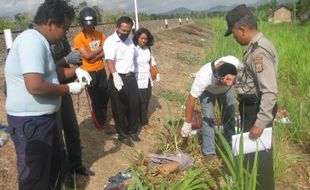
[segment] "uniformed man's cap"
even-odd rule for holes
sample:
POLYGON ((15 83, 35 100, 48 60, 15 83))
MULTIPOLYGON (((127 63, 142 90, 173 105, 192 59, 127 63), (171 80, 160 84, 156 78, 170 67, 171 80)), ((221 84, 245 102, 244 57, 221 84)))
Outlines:
POLYGON ((224 35, 225 36, 229 36, 231 33, 231 31, 235 23, 239 21, 242 18, 247 15, 252 15, 251 11, 246 6, 245 4, 241 4, 243 5, 239 5, 231 10, 231 11, 227 13, 226 18, 228 28, 224 35))

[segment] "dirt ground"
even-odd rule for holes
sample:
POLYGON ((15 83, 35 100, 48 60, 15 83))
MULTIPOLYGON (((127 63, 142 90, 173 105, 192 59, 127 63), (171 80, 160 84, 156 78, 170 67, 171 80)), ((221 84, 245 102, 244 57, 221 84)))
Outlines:
MULTIPOLYGON (((135 143, 135 147, 133 148, 120 144, 117 139, 117 135, 105 135, 102 130, 96 129, 91 120, 90 113, 84 92, 78 99, 77 95, 73 97, 77 116, 80 124, 81 138, 82 144, 83 162, 86 167, 95 172, 95 176, 89 178, 85 177, 77 176, 77 189, 84 190, 101 190, 107 182, 109 177, 126 170, 129 166, 128 158, 132 158, 137 155, 137 151, 145 154, 156 151, 159 140, 156 132, 163 130, 163 126, 165 122, 178 116, 178 111, 180 107, 177 103, 169 101, 163 98, 162 93, 169 91, 178 92, 185 95, 189 90, 192 79, 189 74, 197 71, 201 66, 205 57, 205 51, 212 42, 213 31, 208 25, 188 24, 183 25, 167 30, 159 30, 154 33, 155 39, 155 44, 152 48, 153 53, 159 66, 161 81, 155 83, 149 109, 150 125, 154 128, 149 131, 142 131, 140 135, 142 139, 140 143, 135 143)), ((18 189, 16 178, 16 159, 14 147, 11 139, 4 147, 0 148, 0 190, 11 190, 18 189)), ((6 117, 4 105, 5 99, 2 93, 0 93, 0 123, 6 124, 6 117)), ((287 183, 278 182, 277 189, 310 189, 310 187, 302 186, 293 188, 289 183, 292 180, 283 180, 287 183)), ((297 170, 291 169, 289 171, 295 171, 298 176, 295 180, 310 180, 306 177, 305 171, 309 171, 309 166, 305 168, 301 167, 297 170)), ((1 65, 0 76, 0 84, 3 84, 3 65, 1 65)), ((113 126, 113 120, 111 117, 111 112, 109 112, 109 121, 111 126, 113 126)))

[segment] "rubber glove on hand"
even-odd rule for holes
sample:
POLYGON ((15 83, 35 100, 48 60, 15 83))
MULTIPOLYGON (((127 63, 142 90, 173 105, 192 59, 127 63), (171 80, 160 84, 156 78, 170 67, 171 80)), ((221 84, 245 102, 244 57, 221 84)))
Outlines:
POLYGON ((187 122, 184 122, 181 130, 181 135, 184 137, 188 137, 190 133, 192 130, 192 124, 187 122))
POLYGON ((77 65, 81 64, 81 62, 82 62, 80 53, 77 51, 74 51, 70 52, 66 57, 65 55, 64 60, 67 62, 65 63, 77 65))
POLYGON ((92 79, 89 73, 81 68, 79 66, 75 71, 77 77, 79 82, 83 83, 87 83, 85 84, 90 85, 90 83, 92 79))
POLYGON ((66 84, 69 86, 69 93, 72 94, 79 94, 84 90, 85 86, 85 84, 80 82, 74 82, 66 84))
POLYGON ((117 72, 113 72, 115 73, 112 73, 114 85, 117 90, 120 91, 122 89, 123 83, 122 79, 121 78, 117 72))
POLYGON ((160 74, 157 74, 156 77, 156 82, 159 82, 160 80, 160 74))

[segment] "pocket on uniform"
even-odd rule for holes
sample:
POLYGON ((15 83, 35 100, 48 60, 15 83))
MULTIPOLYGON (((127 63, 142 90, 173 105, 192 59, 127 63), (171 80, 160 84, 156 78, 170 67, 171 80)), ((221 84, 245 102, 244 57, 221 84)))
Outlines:
POLYGON ((37 126, 35 122, 32 119, 24 123, 23 128, 23 132, 26 139, 29 140, 35 135, 37 128, 37 126))

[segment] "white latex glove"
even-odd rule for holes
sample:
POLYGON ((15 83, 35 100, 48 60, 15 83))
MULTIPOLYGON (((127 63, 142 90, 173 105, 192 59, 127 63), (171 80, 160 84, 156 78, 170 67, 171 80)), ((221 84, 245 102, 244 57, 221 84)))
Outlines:
POLYGON ((160 80, 160 74, 157 74, 156 77, 156 82, 159 82, 160 80))
POLYGON ((190 133, 192 130, 192 124, 187 122, 184 122, 181 130, 181 135, 184 137, 188 137, 190 133))
POLYGON ((123 83, 122 79, 121 78, 117 72, 113 72, 115 73, 112 73, 114 85, 117 90, 120 91, 122 89, 123 83))
POLYGON ((79 94, 84 90, 85 86, 85 84, 80 82, 74 82, 66 84, 69 86, 69 90, 70 94, 79 94))
POLYGON ((71 52, 66 56, 64 58, 66 62, 66 63, 70 64, 74 64, 77 65, 81 63, 81 56, 79 52, 77 51, 73 51, 71 52))
POLYGON ((79 67, 75 70, 75 72, 79 82, 83 83, 87 83, 85 84, 90 85, 90 83, 92 79, 88 72, 79 67))

